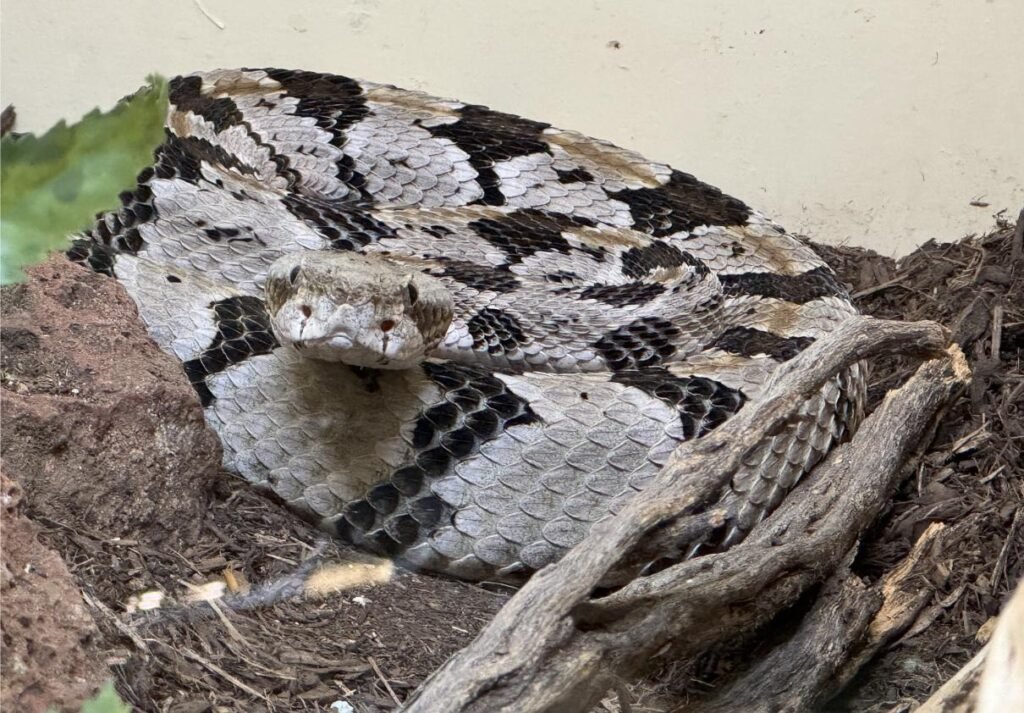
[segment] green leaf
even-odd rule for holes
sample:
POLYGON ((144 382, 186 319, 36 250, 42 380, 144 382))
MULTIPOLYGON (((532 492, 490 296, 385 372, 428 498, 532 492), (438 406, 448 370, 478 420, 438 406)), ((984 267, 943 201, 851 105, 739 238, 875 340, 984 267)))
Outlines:
POLYGON ((131 707, 125 704, 116 691, 112 683, 108 681, 94 698, 85 701, 82 705, 80 713, 131 713, 131 707))
POLYGON ((167 81, 153 74, 148 80, 150 84, 105 114, 96 109, 71 126, 62 121, 41 136, 9 134, 0 139, 0 284, 18 281, 22 276, 21 269, 42 259, 49 250, 64 247, 68 235, 88 227, 96 214, 116 208, 120 191, 134 186, 137 174, 152 162, 154 150, 164 139, 163 126, 167 111, 167 81))
MULTIPOLYGON (((114 688, 113 684, 108 681, 103 686, 95 697, 83 702, 80 713, 131 713, 131 707, 124 703, 114 688)), ((47 709, 47 713, 56 713, 56 709, 51 707, 47 709)))

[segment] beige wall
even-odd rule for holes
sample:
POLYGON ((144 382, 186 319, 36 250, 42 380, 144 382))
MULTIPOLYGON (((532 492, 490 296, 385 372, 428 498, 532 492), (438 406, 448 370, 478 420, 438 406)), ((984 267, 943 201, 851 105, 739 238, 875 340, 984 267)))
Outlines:
POLYGON ((4 0, 2 6, 2 102, 17 105, 22 130, 39 130, 62 116, 74 118, 96 104, 107 105, 134 89, 151 70, 171 74, 221 66, 285 66, 338 72, 486 104, 612 140, 698 175, 770 214, 791 229, 824 240, 869 245, 885 253, 904 252, 930 237, 948 240, 990 227, 995 211, 1017 212, 1024 203, 1024 0, 732 0, 696 0, 631 2, 548 0, 343 1, 195 0, 4 0), (991 205, 972 208, 975 198, 991 205))

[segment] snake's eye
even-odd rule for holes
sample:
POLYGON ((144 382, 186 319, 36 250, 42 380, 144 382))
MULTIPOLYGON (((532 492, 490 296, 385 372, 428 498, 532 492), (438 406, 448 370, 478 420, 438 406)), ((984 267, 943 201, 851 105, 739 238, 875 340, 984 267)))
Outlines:
POLYGON ((289 277, 289 282, 294 285, 295 283, 300 271, 300 266, 296 265, 290 272, 289 277))
POLYGON ((380 328, 382 332, 389 332, 394 328, 395 324, 394 320, 387 319, 389 320, 383 320, 380 324, 380 328))
POLYGON ((411 281, 407 284, 406 289, 410 305, 415 305, 419 297, 418 290, 415 286, 411 281))

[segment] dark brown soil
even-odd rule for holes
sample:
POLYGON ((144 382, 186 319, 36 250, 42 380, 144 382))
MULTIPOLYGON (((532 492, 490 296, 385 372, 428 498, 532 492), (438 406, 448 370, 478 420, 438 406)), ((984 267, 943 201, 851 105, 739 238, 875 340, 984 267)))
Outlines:
MULTIPOLYGON (((231 613, 228 625, 215 616, 150 614, 127 620, 144 644, 144 653, 114 627, 129 597, 154 588, 179 598, 188 592, 183 582, 199 584, 218 578, 229 568, 252 583, 272 582, 291 574, 323 537, 282 507, 276 505, 232 478, 214 499, 199 537, 180 551, 169 553, 147 552, 135 547, 119 547, 78 534, 68 553, 70 567, 117 615, 101 616, 97 622, 125 663, 115 668, 119 690, 141 711, 212 712, 211 704, 247 711, 326 710, 334 700, 346 700, 360 713, 395 709, 391 690, 400 701, 432 670, 469 641, 508 598, 476 586, 414 574, 401 574, 384 586, 355 588, 323 599, 296 598, 276 605, 231 613)), ((325 554, 327 560, 361 558, 329 545, 325 554)), ((70 533, 52 532, 54 545, 67 547, 70 533)))
POLYGON ((3 547, 0 551, 0 595, 3 601, 4 614, 0 626, 0 674, 3 680, 0 705, 4 710, 41 713, 54 707, 75 709, 82 699, 89 697, 108 675, 102 655, 97 628, 78 590, 77 585, 60 556, 39 541, 40 526, 21 514, 22 491, 16 483, 0 474, 0 518, 3 534, 3 547))
MULTIPOLYGON (((98 648, 114 673, 119 690, 138 710, 198 713, 223 709, 255 711, 327 710, 332 702, 345 699, 357 711, 389 711, 452 652, 467 644, 510 593, 417 574, 400 574, 387 585, 347 590, 324 599, 302 598, 219 616, 204 608, 174 614, 174 604, 194 585, 218 579, 229 569, 251 583, 271 583, 291 573, 317 546, 320 535, 280 507, 226 474, 203 491, 210 504, 188 521, 182 514, 157 528, 127 517, 97 519, 88 507, 55 514, 30 508, 46 530, 45 541, 62 554, 79 586, 97 604, 98 648), (159 589, 171 600, 160 611, 127 617, 125 607, 132 595, 159 589), (167 527, 183 535, 169 547, 167 527)), ((978 630, 999 608, 1024 570, 1024 298, 1021 234, 1004 225, 990 235, 945 245, 930 243, 899 263, 862 250, 823 248, 867 314, 896 319, 935 319, 952 327, 975 369, 974 387, 947 414, 933 446, 899 492, 893 506, 864 543, 856 570, 872 580, 899 562, 929 522, 965 523, 963 539, 943 555, 943 581, 921 584, 936 588, 932 601, 908 635, 878 658, 833 706, 834 711, 886 711, 901 703, 922 700, 979 649, 978 630)), ((98 376, 74 372, 90 345, 74 342, 75 353, 57 354, 58 333, 42 338, 31 325, 9 323, 7 314, 20 308, 18 292, 4 291, 4 462, 18 462, 21 472, 9 473, 25 483, 34 478, 35 502, 45 502, 48 479, 36 478, 23 450, 33 448, 50 470, 55 467, 54 445, 26 431, 9 431, 12 398, 74 399, 98 376)), ((635 711, 665 711, 687 693, 667 683, 665 672, 637 688, 635 711)), ((876 366, 870 392, 874 400, 906 378, 915 365, 894 359, 876 366)), ((102 471, 79 473, 111 497, 102 471)), ((95 278, 70 271, 50 278, 73 284, 95 278)), ((328 545, 326 559, 352 558, 352 554, 328 545)), ((124 324, 133 341, 140 326, 124 324)))
MULTIPOLYGON (((929 583, 937 588, 932 603, 898 643, 867 667, 852 688, 835 703, 835 711, 870 711, 909 710, 909 704, 924 699, 971 658, 983 642, 982 625, 1004 605, 1024 572, 1024 254, 1024 219, 1016 225, 1005 224, 991 234, 950 244, 928 243, 898 263, 861 250, 820 248, 853 290, 859 309, 868 314, 887 319, 934 320, 950 327, 969 360, 974 376, 971 388, 946 414, 930 449, 897 494, 892 509, 866 538, 855 568, 866 577, 876 577, 900 561, 930 522, 964 523, 964 538, 942 554, 946 581, 929 583)), ((869 391, 873 406, 888 389, 903 381, 915 365, 901 359, 890 359, 875 365, 869 391)))

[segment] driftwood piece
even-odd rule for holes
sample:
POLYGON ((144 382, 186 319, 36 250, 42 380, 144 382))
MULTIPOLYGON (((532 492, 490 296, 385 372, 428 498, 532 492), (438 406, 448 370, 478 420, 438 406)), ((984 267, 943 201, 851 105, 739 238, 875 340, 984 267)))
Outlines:
POLYGON ((890 497, 899 473, 944 404, 969 381, 969 370, 958 348, 948 346, 948 332, 936 324, 887 322, 864 317, 853 320, 779 369, 761 398, 705 438, 681 445, 658 477, 615 517, 597 524, 589 536, 558 563, 535 574, 472 643, 431 676, 407 703, 406 711, 534 711, 588 711, 620 677, 633 677, 658 653, 693 654, 762 624, 812 586, 829 576, 890 497), (810 395, 839 370, 873 355, 899 352, 929 358, 903 388, 893 392, 865 422, 855 440, 835 449, 793 496, 743 543, 726 552, 686 561, 647 577, 635 579, 608 596, 596 596, 595 589, 621 562, 628 562, 661 530, 696 521, 736 470, 744 453, 763 439, 781 430, 810 395))
POLYGON ((992 637, 986 646, 980 651, 930 698, 916 709, 914 713, 1002 713, 1006 711, 1024 711, 1024 581, 1020 581, 1004 612, 999 617, 992 637))
POLYGON ((869 587, 843 567, 828 580, 795 633, 752 666, 739 678, 707 699, 682 708, 687 713, 769 713, 820 709, 822 703, 844 687, 877 652, 908 630, 937 590, 928 584, 938 579, 937 566, 942 550, 961 538, 968 527, 959 525, 952 527, 934 522, 921 535, 908 555, 875 585, 869 587))
POLYGON ((829 680, 851 655, 853 650, 864 635, 881 603, 881 595, 844 570, 830 579, 793 636, 755 664, 742 676, 709 699, 681 708, 686 713, 776 713, 809 709, 824 691, 829 691, 829 680))

